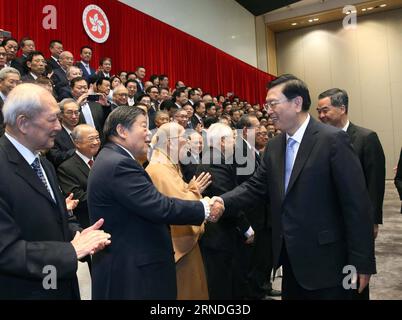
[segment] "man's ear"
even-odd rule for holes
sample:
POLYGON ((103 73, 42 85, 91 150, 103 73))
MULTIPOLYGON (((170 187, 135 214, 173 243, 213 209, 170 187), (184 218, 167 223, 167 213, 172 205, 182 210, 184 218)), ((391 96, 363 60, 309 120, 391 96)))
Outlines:
POLYGON ((123 125, 119 124, 118 124, 116 128, 116 131, 120 138, 122 138, 124 141, 127 137, 128 133, 128 131, 123 125))
POLYGON ((26 64, 29 69, 31 69, 32 62, 28 61, 27 60, 26 64))
POLYGON ((26 135, 28 132, 29 121, 31 121, 24 115, 19 115, 16 120, 16 126, 20 132, 21 132, 26 135))
POLYGON ((294 98, 294 102, 296 105, 296 110, 297 112, 301 112, 302 111, 303 99, 302 97, 298 96, 294 98))

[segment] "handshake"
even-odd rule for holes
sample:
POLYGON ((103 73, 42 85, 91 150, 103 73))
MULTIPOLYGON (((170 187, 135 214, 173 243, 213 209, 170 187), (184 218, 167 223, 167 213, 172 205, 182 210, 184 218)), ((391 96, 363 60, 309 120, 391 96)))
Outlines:
POLYGON ((207 221, 214 223, 216 223, 220 218, 225 210, 224 203, 223 199, 219 197, 214 197, 211 199, 207 197, 203 199, 208 202, 210 209, 209 218, 208 216, 207 221))

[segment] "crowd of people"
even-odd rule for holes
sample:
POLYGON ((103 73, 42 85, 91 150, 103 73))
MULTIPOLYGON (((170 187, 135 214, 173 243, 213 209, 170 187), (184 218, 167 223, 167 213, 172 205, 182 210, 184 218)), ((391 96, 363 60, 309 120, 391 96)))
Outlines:
POLYGON ((385 181, 385 159, 381 144, 375 132, 355 125, 348 120, 349 99, 346 90, 334 88, 319 94, 317 109, 320 122, 309 115, 311 100, 307 84, 292 75, 282 75, 268 85, 266 104, 261 105, 243 100, 231 93, 215 96, 180 80, 170 89, 168 75, 153 75, 147 78, 146 67, 140 66, 131 71, 113 72, 111 57, 102 58, 96 71, 92 65, 92 50, 88 45, 81 48, 79 61, 75 63, 73 53, 64 50, 61 40, 50 41, 50 59, 36 49, 33 39, 6 38, 0 46, 0 163, 1 194, 0 209, 0 268, 0 298, 79 299, 76 275, 77 260, 87 261, 90 265, 94 299, 262 299, 282 295, 282 299, 369 299, 368 283, 375 272, 374 242, 381 223, 385 181), (49 264, 57 268, 58 290, 43 289, 43 268, 49 264), (343 267, 353 265, 357 271, 358 287, 348 290, 343 287, 343 267), (272 289, 272 276, 280 265, 283 269, 282 292, 272 289))

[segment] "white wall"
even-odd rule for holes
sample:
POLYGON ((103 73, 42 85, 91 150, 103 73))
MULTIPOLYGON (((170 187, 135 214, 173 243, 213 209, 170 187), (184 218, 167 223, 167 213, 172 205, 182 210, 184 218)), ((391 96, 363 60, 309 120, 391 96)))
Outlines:
POLYGON ((264 16, 258 16, 260 17, 256 17, 256 34, 257 56, 257 67, 261 70, 267 72, 268 70, 267 44, 266 25, 265 26, 264 16))
POLYGON ((293 73, 306 81, 309 86, 313 102, 312 108, 314 115, 317 102, 317 95, 328 88, 337 87, 346 89, 350 95, 349 115, 352 121, 359 125, 372 129, 378 133, 386 155, 387 171, 387 178, 394 178, 393 167, 397 164, 402 144, 402 33, 402 9, 399 9, 358 18, 356 30, 343 30, 341 21, 316 26, 277 34, 278 73, 293 73))
POLYGON ((255 21, 254 16, 241 6, 235 0, 118 0, 128 5, 157 19, 208 43, 241 60, 257 68, 256 32, 255 21))

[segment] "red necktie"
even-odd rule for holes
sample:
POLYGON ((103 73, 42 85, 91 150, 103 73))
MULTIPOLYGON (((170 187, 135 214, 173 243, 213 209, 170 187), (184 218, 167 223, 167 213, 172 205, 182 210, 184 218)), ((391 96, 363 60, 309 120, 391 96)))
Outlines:
POLYGON ((94 162, 92 159, 88 161, 88 164, 91 169, 92 167, 94 162))

